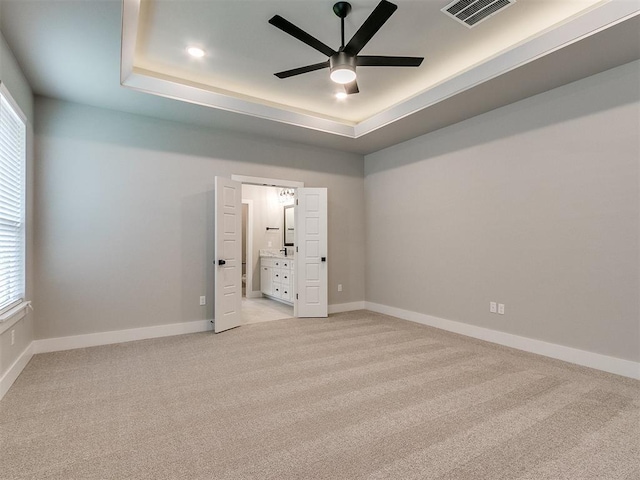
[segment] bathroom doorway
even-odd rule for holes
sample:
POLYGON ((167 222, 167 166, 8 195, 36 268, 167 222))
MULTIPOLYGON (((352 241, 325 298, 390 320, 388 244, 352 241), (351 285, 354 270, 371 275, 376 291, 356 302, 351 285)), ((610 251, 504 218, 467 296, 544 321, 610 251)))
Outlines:
MULTIPOLYGON (((285 246, 285 207, 291 207, 293 203, 293 189, 287 189, 286 199, 282 188, 266 185, 242 184, 242 289, 243 293, 242 304, 243 323, 247 324, 294 317, 293 296, 291 290, 293 284, 289 285, 290 298, 282 298, 280 292, 267 291, 265 287, 267 282, 265 276, 260 270, 267 267, 267 261, 278 263, 278 268, 283 267, 277 259, 283 258, 289 261, 293 259, 293 245, 285 246), (270 260, 263 260, 268 256, 270 260)), ((267 273, 280 279, 280 274, 291 283, 291 266, 287 263, 288 273, 281 273, 271 269, 267 273)))
MULTIPOLYGON (((303 182, 236 175, 232 175, 222 189, 217 188, 215 212, 216 262, 215 303, 239 313, 240 324, 276 319, 269 314, 273 313, 279 318, 297 317, 320 318, 328 316, 327 229, 327 187, 305 187, 303 182), (295 202, 293 221, 300 228, 293 228, 294 246, 285 238, 285 229, 291 218, 290 212, 285 212, 283 199, 288 198, 295 202), (258 213, 259 198, 267 192, 271 197, 267 204, 278 204, 278 209, 258 213), (237 229, 227 222, 226 210, 235 208, 238 213, 237 229), (271 191, 257 190, 257 198, 252 198, 242 189, 246 186, 247 190, 270 186, 271 191), (234 261, 232 249, 234 242, 239 247, 234 261), (277 312, 265 312, 264 305, 276 308, 277 312), (237 263, 245 263, 244 269, 236 269, 237 263), (246 215, 242 215, 243 203, 247 204, 246 215), (227 294, 229 288, 235 288, 238 295, 233 292, 227 294), (242 230, 246 239, 243 252, 242 230), (244 273, 244 295, 241 294, 244 273), (240 225, 245 218, 245 228, 240 225)), ((218 311, 216 306, 215 317, 227 315, 225 310, 218 311)), ((216 177, 216 182, 225 182, 224 178, 216 177)))

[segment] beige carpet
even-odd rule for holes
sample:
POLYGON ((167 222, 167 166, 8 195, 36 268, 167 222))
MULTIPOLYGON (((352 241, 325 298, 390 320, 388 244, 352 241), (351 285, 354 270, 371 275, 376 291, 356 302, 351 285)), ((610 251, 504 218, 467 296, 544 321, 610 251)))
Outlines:
POLYGON ((0 404, 0 479, 386 479, 640 479, 640 389, 639 382, 488 344, 370 312, 358 311, 322 319, 289 319, 245 326, 222 334, 201 333, 35 356, 0 404))

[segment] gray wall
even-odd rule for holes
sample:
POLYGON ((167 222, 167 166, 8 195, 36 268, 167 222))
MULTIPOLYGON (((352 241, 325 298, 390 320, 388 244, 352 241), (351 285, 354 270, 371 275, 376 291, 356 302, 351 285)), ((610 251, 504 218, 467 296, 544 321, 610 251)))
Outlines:
POLYGON ((36 302, 39 313, 36 326, 36 339, 109 331, 213 318, 213 304, 199 307, 199 295, 211 297, 213 289, 213 177, 236 174, 303 181, 309 187, 328 187, 329 229, 329 304, 364 301, 364 193, 363 156, 230 134, 209 129, 36 97, 36 302), (335 286, 342 282, 345 291, 338 293, 335 286))
MULTIPOLYGON (((27 131, 26 212, 26 293, 27 299, 32 299, 33 295, 33 178, 33 98, 30 87, 4 38, 0 32, 0 82, 5 85, 11 95, 27 118, 27 131)), ((28 346, 34 338, 33 327, 34 313, 29 313, 11 328, 0 335, 0 378, 4 375, 9 368, 28 346), (11 345, 10 331, 15 329, 15 344, 11 345)))
POLYGON ((366 254, 366 297, 368 301, 634 361, 640 360, 639 253, 640 63, 634 62, 488 113, 365 157, 366 254), (489 313, 489 301, 507 304, 505 316, 489 313))
POLYGON ((4 36, 0 32, 0 80, 10 92, 12 97, 18 104, 30 123, 33 124, 34 116, 33 94, 31 88, 14 56, 5 40, 4 36))

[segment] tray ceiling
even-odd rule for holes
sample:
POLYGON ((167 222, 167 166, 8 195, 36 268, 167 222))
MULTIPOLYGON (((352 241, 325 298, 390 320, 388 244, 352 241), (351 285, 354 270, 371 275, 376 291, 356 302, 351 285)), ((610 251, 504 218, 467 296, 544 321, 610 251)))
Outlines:
MULTIPOLYGON (((587 1, 579 0, 521 0, 470 29, 441 11, 451 0, 394 0, 399 8, 361 53, 426 57, 419 69, 358 68, 360 93, 340 102, 333 97, 336 87, 325 70, 280 81, 272 73, 324 60, 321 54, 267 23, 277 13, 335 48, 339 44, 340 22, 331 10, 334 0, 245 1, 193 0, 1 0, 0 5, 0 29, 36 95, 225 131, 367 154, 519 100, 640 58, 640 4, 634 0, 587 1), (207 55, 199 60, 186 55, 185 47, 194 44, 202 47, 207 55)), ((347 18, 347 41, 377 5, 378 0, 352 1, 353 13, 347 18)))
MULTIPOLYGON (((425 56, 425 60, 420 68, 359 67, 358 72, 359 93, 338 101, 334 94, 344 88, 329 79, 328 70, 322 70, 282 80, 274 76, 274 72, 325 61, 324 55, 270 25, 267 20, 277 13, 337 50, 340 42, 340 22, 331 9, 332 2, 300 0, 277 1, 125 0, 123 18, 123 84, 137 89, 205 105, 352 137, 361 135, 564 46, 628 16, 635 9, 610 7, 633 7, 632 2, 612 2, 592 0, 521 0, 471 29, 446 16, 441 10, 448 2, 394 0, 399 8, 361 53, 371 55, 425 56), (206 52, 203 58, 193 58, 186 51, 188 46, 198 46, 206 52)), ((347 42, 377 5, 377 0, 353 1, 353 10, 345 22, 347 42)))

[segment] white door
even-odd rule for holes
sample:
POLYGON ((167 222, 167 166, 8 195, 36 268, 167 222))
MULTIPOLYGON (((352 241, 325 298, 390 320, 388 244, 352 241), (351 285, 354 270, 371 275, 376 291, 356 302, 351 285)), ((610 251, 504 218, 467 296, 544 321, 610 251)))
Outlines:
POLYGON ((242 232, 242 184, 225 178, 215 177, 215 243, 214 262, 215 273, 214 277, 215 285, 214 331, 217 333, 241 325, 241 319, 242 283, 241 284, 242 258, 241 238, 242 232))
POLYGON ((295 222, 295 243, 297 250, 295 261, 296 272, 295 277, 297 299, 295 303, 295 316, 300 317, 328 317, 328 311, 327 222, 327 188, 297 188, 296 195, 295 222))

